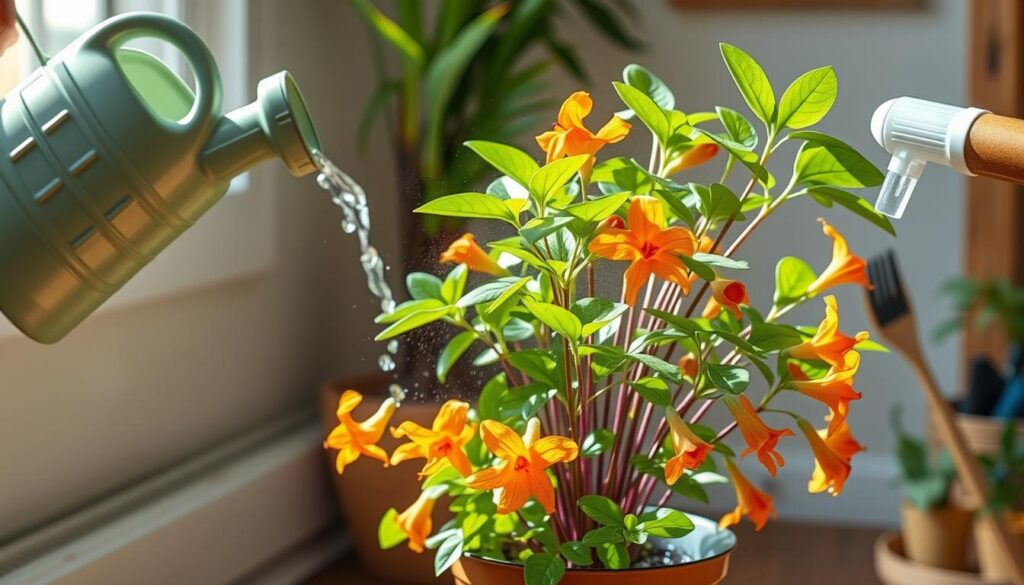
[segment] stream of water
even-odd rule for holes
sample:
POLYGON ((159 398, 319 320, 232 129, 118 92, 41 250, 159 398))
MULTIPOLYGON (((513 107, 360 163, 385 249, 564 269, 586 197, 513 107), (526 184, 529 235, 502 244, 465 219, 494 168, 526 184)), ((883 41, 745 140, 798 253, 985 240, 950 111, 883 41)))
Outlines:
MULTIPOLYGON (((385 273, 388 269, 376 248, 372 244, 370 238, 371 228, 369 211, 366 195, 361 186, 320 152, 313 151, 314 162, 321 171, 316 178, 318 186, 330 194, 332 202, 342 210, 342 230, 347 234, 356 234, 360 247, 360 263, 365 274, 368 288, 379 301, 381 312, 390 313, 395 309, 396 303, 390 287, 385 278, 385 273)), ((396 368, 395 357, 399 350, 399 342, 395 338, 386 345, 386 352, 379 355, 377 363, 382 372, 393 372, 396 368)), ((405 397, 407 392, 399 383, 392 383, 389 388, 389 392, 399 404, 405 397)))

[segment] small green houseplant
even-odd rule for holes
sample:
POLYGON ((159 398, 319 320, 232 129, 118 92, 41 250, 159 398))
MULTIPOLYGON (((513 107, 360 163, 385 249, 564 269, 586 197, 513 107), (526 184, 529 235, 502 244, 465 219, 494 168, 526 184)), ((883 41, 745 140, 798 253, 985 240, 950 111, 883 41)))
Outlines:
MULTIPOLYGON (((1012 529, 1018 538, 1018 546, 1024 546, 1024 444, 1019 441, 1018 424, 1014 421, 1008 421, 1004 427, 998 453, 994 455, 984 455, 979 458, 986 470, 992 489, 989 500, 981 513, 1003 513, 1007 515, 1012 529)), ((1008 580, 1012 569, 1004 566, 1001 558, 991 552, 996 549, 995 536, 983 522, 975 522, 975 536, 979 553, 979 562, 983 574, 988 580, 1008 580)))
POLYGON ((649 581, 708 585, 723 580, 734 537, 727 529, 747 516, 760 530, 775 514, 773 500, 742 472, 743 465, 760 465, 773 476, 785 466, 779 442, 804 440, 815 463, 807 485, 809 493, 840 495, 850 474, 852 460, 861 449, 848 424, 862 352, 880 348, 863 333, 841 332, 838 300, 827 292, 839 286, 870 286, 865 264, 835 227, 821 219, 822 244, 832 248, 831 263, 819 270, 793 255, 779 259, 774 282, 743 282, 748 265, 739 252, 752 233, 786 206, 815 205, 856 214, 891 234, 893 226, 850 190, 880 185, 882 173, 842 140, 810 129, 828 113, 837 97, 838 79, 830 66, 801 75, 778 98, 761 66, 743 50, 723 43, 720 49, 727 69, 759 125, 731 108, 683 112, 669 87, 642 66, 629 65, 615 89, 628 111, 593 130, 585 122, 594 104, 587 93, 578 91, 565 100, 551 128, 536 137, 544 159, 502 143, 471 141, 464 156, 478 156, 497 171, 487 191, 448 194, 421 205, 418 213, 492 221, 500 233, 482 245, 470 233, 456 240, 439 260, 455 265, 444 277, 415 272, 406 279, 410 299, 380 317, 379 341, 393 339, 431 323, 445 323, 448 339, 434 370, 441 381, 459 359, 499 371, 479 387, 451 388, 465 398, 446 401, 429 427, 406 421, 387 429, 399 405, 388 399, 371 418, 360 421, 351 416, 362 395, 351 389, 340 397, 337 426, 324 443, 336 452, 339 474, 362 457, 393 465, 422 459, 420 497, 389 511, 380 522, 381 546, 434 551, 437 575, 451 568, 459 585, 543 585, 635 581, 627 569, 646 566, 649 581), (736 507, 716 522, 680 510, 687 500, 708 502, 707 485, 727 482, 735 486, 736 507), (642 134, 652 153, 646 162, 609 154, 615 144, 642 134), (785 316, 806 302, 821 309, 824 318, 812 325, 789 323, 785 316), (720 162, 720 180, 707 184, 686 180, 689 168, 720 162), (809 416, 779 406, 775 399, 783 395, 804 397, 809 416), (613 298, 598 292, 601 274, 622 280, 613 298), (404 442, 389 454, 376 444, 387 431, 404 442), (435 527, 433 510, 443 501, 455 518, 435 527), (712 409, 720 409, 732 422, 717 428, 706 423, 712 409), (747 287, 764 289, 758 309, 747 287))

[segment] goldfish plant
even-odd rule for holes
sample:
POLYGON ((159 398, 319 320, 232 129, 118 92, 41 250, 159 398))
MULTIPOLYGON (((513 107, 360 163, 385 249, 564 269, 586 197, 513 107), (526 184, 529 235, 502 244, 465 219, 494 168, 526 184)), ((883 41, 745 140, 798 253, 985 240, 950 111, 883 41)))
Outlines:
POLYGON ((762 130, 733 108, 683 112, 667 85, 647 69, 630 64, 614 87, 626 108, 595 131, 585 122, 593 104, 587 92, 575 92, 563 103, 552 128, 536 137, 543 160, 508 144, 472 140, 465 145, 498 172, 486 192, 440 196, 417 209, 419 213, 493 221, 502 232, 485 243, 468 234, 454 242, 438 261, 454 265, 443 278, 422 272, 407 276, 410 299, 376 320, 386 326, 376 338, 385 341, 433 322, 446 322, 453 334, 436 361, 436 376, 443 383, 452 364, 470 354, 474 365, 491 374, 481 388, 456 388, 476 400, 445 402, 429 428, 407 421, 389 429, 402 443, 390 456, 377 445, 398 406, 389 398, 372 418, 358 423, 349 414, 361 396, 353 389, 342 396, 337 427, 324 444, 337 452, 338 472, 363 455, 391 466, 422 459, 420 498, 390 510, 380 523, 381 545, 435 550, 438 575, 466 554, 522 562, 527 585, 556 584, 569 568, 625 569, 635 562, 649 538, 684 538, 694 527, 688 514, 668 504, 709 500, 706 485, 731 482, 737 492, 735 509, 720 519, 723 529, 748 517, 760 530, 775 513, 772 497, 757 488, 741 469, 759 465, 774 477, 786 464, 777 447, 781 441, 804 441, 815 460, 807 491, 840 495, 850 474, 852 458, 862 449, 848 426, 849 406, 862 396, 853 386, 863 350, 883 350, 863 332, 847 335, 839 330, 839 305, 829 292, 843 285, 870 287, 864 260, 851 251, 843 235, 822 218, 822 245, 831 245, 833 259, 820 272, 794 255, 779 259, 773 283, 746 282, 741 248, 753 232, 785 207, 811 203, 849 211, 890 233, 892 225, 849 189, 873 188, 883 180, 880 171, 845 142, 810 128, 826 115, 836 100, 837 78, 831 66, 814 69, 796 79, 778 99, 762 67, 740 48, 723 44, 721 50, 728 71, 762 130), (648 162, 609 154, 619 142, 645 134, 652 145, 648 162), (790 324, 783 317, 805 302, 819 307, 823 316, 817 325, 790 324), (686 180, 690 168, 720 163, 720 180, 709 184, 686 180), (788 151, 789 180, 777 183, 770 164, 788 151), (803 414, 776 405, 783 394, 807 398, 803 414), (434 530, 431 512, 443 500, 454 517, 434 530), (622 279, 611 298, 598 290, 603 272, 622 279), (720 407, 731 422, 719 429, 706 425, 707 414, 720 407), (758 309, 747 290, 772 290, 771 305, 758 309))

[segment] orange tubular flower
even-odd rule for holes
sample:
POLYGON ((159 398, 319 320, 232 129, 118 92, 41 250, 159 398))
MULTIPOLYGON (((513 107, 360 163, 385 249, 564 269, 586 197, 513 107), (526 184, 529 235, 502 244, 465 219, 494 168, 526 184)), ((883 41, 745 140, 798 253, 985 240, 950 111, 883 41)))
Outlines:
POLYGON ((738 319, 742 319, 742 314, 738 306, 749 303, 749 297, 745 285, 738 281, 726 279, 715 279, 710 285, 713 296, 709 301, 701 315, 705 318, 714 319, 719 315, 723 307, 729 310, 738 319))
POLYGON ((506 276, 510 273, 502 267, 483 250, 475 241, 473 234, 467 233, 460 238, 453 242, 440 258, 441 262, 451 262, 466 265, 469 269, 498 276, 506 276))
POLYGON ((688 353, 679 359, 678 366, 681 372, 692 380, 696 378, 699 370, 699 364, 696 356, 692 353, 688 353))
POLYGON ((784 466, 785 460, 775 449, 780 438, 784 436, 792 436, 793 432, 789 429, 772 429, 764 423, 748 398, 742 395, 738 397, 731 395, 727 395, 721 398, 734 417, 748 447, 741 455, 745 456, 756 451, 759 460, 773 477, 779 467, 784 466))
POLYGON ((831 295, 824 298, 826 306, 826 313, 815 334, 811 339, 790 349, 789 354, 793 357, 801 359, 820 359, 835 367, 841 367, 844 363, 844 356, 861 341, 868 339, 869 335, 866 331, 859 332, 852 338, 841 333, 838 328, 839 318, 836 298, 831 295))
POLYGON ((666 228, 666 220, 661 202, 653 196, 637 196, 632 199, 628 215, 628 229, 610 228, 592 238, 589 248, 593 254, 611 260, 632 262, 624 275, 625 302, 635 306, 640 291, 648 280, 652 273, 681 287, 685 295, 689 291, 691 282, 685 265, 678 256, 692 256, 696 243, 694 236, 687 228, 676 226, 666 228))
POLYGON ((420 477, 429 476, 451 464, 464 478, 472 472, 471 465, 463 449, 466 443, 470 441, 475 431, 472 425, 467 424, 468 403, 455 400, 450 400, 443 405, 434 420, 431 429, 427 429, 412 421, 404 421, 397 429, 392 428, 391 433, 396 438, 408 437, 411 442, 400 445, 391 456, 391 465, 415 458, 426 458, 427 462, 419 473, 420 477))
POLYGON ((830 436, 836 432, 847 415, 849 402, 860 399, 862 395, 854 390, 852 386, 854 376, 859 366, 859 354, 852 350, 845 353, 843 366, 831 368, 827 374, 818 380, 792 380, 788 383, 788 387, 825 404, 829 407, 832 416, 828 430, 830 436))
POLYGON ((726 467, 736 492, 738 504, 733 512, 725 514, 719 521, 720 528, 725 528, 739 523, 744 514, 755 524, 755 530, 760 531, 770 518, 778 517, 773 505, 773 498, 766 493, 757 489, 740 471, 731 458, 726 457, 726 467))
MULTIPOLYGON (((813 493, 820 493, 826 491, 834 496, 838 496, 841 492, 851 470, 850 459, 844 457, 835 451, 809 422, 803 419, 798 419, 798 426, 807 439, 815 458, 815 469, 811 479, 808 484, 808 492, 813 493)), ((848 440, 853 440, 851 435, 848 440)))
POLYGON ((843 284, 860 284, 871 290, 872 287, 868 278, 866 261, 850 252, 844 237, 823 219, 818 218, 822 224, 824 233, 833 239, 833 256, 829 265, 807 289, 808 294, 815 294, 824 290, 843 284))
POLYGON ((673 445, 676 455, 670 458, 665 465, 665 480, 667 485, 671 486, 682 476, 685 470, 699 467, 711 451, 713 447, 697 436, 678 415, 674 408, 666 407, 666 418, 668 422, 673 445))
POLYGON ((555 436, 540 437, 540 421, 535 417, 528 422, 526 433, 521 437, 512 429, 494 420, 484 420, 480 426, 481 436, 488 449, 503 461, 499 465, 477 472, 466 479, 466 486, 481 490, 498 490, 497 513, 506 514, 519 510, 532 494, 550 515, 555 509, 555 498, 554 487, 545 469, 556 463, 573 461, 578 456, 578 445, 567 437, 555 436))
POLYGON ((395 521, 408 538, 407 547, 414 552, 421 553, 425 550, 425 542, 433 528, 432 515, 434 507, 439 495, 435 490, 428 490, 423 492, 413 504, 395 517, 395 521))
POLYGON ((623 140, 629 133, 631 125, 616 116, 612 117, 596 134, 587 129, 582 120, 592 111, 593 101, 587 92, 580 91, 572 94, 562 105, 553 129, 536 137, 537 144, 546 152, 548 163, 561 158, 586 154, 591 155, 579 172, 584 181, 589 181, 595 161, 595 154, 606 145, 623 140))
POLYGON ((698 166, 710 160, 717 155, 720 149, 718 144, 711 142, 696 144, 695 146, 671 160, 665 167, 665 176, 670 176, 682 170, 698 166))
POLYGON ((358 391, 346 390, 340 398, 337 415, 340 424, 329 434, 324 443, 324 447, 338 450, 336 464, 337 474, 342 474, 346 466, 358 459, 362 454, 378 460, 388 466, 388 456, 382 448, 376 445, 380 440, 396 408, 395 399, 389 398, 383 402, 376 413, 365 421, 358 423, 351 418, 351 413, 364 398, 358 391))

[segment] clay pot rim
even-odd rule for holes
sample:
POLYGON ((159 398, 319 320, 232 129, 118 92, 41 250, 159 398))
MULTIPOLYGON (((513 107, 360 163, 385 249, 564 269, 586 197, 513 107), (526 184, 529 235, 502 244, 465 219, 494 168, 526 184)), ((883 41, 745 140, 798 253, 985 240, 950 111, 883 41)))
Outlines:
MULTIPOLYGON (((567 571, 578 573, 628 575, 670 570, 712 562, 728 556, 734 552, 738 539, 733 531, 727 528, 717 530, 734 534, 732 544, 724 551, 695 561, 679 564, 650 567, 642 567, 622 569, 613 569, 582 567, 575 567, 567 571)), ((476 561, 499 566, 523 568, 525 564, 512 561, 489 558, 470 552, 464 552, 461 556, 470 558, 476 561)), ((708 518, 695 514, 686 514, 691 517, 711 522, 708 518)))

